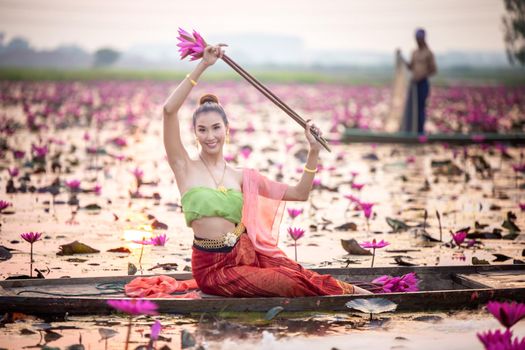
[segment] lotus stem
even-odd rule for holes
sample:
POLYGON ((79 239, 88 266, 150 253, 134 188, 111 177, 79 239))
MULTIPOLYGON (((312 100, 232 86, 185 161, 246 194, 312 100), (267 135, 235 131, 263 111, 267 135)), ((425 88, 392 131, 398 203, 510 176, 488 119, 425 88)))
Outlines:
MULTIPOLYGON (((139 265, 141 265, 141 260, 143 255, 144 245, 145 244, 141 244, 141 249, 139 259, 139 265)), ((145 240, 145 236, 143 236, 142 239, 143 243, 145 240)))
POLYGON ((128 350, 129 346, 130 337, 131 333, 132 321, 132 316, 130 315, 129 319, 129 323, 128 323, 126 339, 125 346, 125 350, 128 350))
POLYGON ((30 246, 30 277, 32 277, 32 271, 33 255, 33 243, 31 243, 30 246))

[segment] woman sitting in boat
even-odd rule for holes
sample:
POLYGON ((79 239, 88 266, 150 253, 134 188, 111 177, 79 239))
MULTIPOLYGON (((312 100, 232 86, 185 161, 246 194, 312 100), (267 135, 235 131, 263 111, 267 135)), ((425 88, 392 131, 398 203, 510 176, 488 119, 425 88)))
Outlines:
POLYGON ((284 207, 284 201, 306 201, 311 190, 321 145, 312 135, 310 130, 320 131, 308 120, 305 133, 310 147, 306 164, 300 181, 294 186, 270 180, 252 168, 236 169, 228 165, 223 155, 223 147, 229 136, 229 124, 227 116, 217 97, 208 94, 201 97, 199 106, 193 114, 193 127, 200 150, 198 160, 190 158, 181 140, 178 112, 202 73, 224 54, 220 45, 206 47, 203 57, 197 66, 178 86, 170 95, 163 106, 164 132, 164 141, 169 163, 174 173, 179 190, 182 195, 181 200, 186 223, 194 232, 192 259, 192 273, 200 289, 205 293, 224 296, 241 297, 275 296, 290 297, 353 294, 366 294, 370 292, 326 275, 321 275, 306 269, 287 257, 277 246, 277 240, 271 232, 278 228, 284 207))

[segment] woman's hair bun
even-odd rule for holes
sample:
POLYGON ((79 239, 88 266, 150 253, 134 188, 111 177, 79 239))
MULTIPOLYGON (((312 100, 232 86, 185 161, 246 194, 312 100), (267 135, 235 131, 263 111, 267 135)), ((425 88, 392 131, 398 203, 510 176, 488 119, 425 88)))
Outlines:
POLYGON ((201 97, 199 101, 199 105, 202 105, 207 102, 210 102, 214 103, 219 104, 219 100, 218 97, 212 94, 206 94, 202 96, 201 97))

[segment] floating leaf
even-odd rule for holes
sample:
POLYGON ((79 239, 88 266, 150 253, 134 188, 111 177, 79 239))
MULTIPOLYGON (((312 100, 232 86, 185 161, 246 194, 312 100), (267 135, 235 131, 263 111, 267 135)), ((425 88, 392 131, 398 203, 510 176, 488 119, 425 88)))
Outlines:
POLYGON ((151 224, 152 228, 155 229, 166 230, 168 229, 168 225, 159 221, 155 219, 151 224))
POLYGON ((400 232, 406 230, 410 228, 411 227, 402 221, 388 217, 386 219, 388 225, 392 228, 393 232, 400 232))
POLYGON ((430 322, 434 323, 439 322, 443 320, 443 317, 435 315, 425 315, 421 316, 415 317, 412 319, 415 321, 430 322))
POLYGON ((119 248, 115 248, 107 250, 107 252, 124 253, 131 253, 131 251, 126 247, 117 247, 119 248))
POLYGON ((503 254, 494 253, 495 259, 492 261, 497 262, 502 262, 510 259, 512 258, 508 256, 503 254))
POLYGON ((285 309, 281 306, 276 306, 268 310, 268 311, 265 316, 265 320, 269 321, 276 317, 279 313, 283 311, 285 309))
POLYGON ((100 341, 101 340, 105 340, 114 337, 119 332, 109 328, 99 328, 98 331, 101 337, 100 341))
POLYGON ((354 239, 347 240, 341 239, 341 243, 343 248, 350 254, 357 255, 372 255, 372 253, 368 250, 361 247, 358 242, 354 239))
POLYGON ((82 209, 93 211, 97 210, 101 210, 102 208, 102 207, 95 203, 87 205, 82 209))
POLYGON ((2 261, 9 260, 12 256, 11 252, 5 247, 4 246, 0 246, 0 261, 2 261))
POLYGON ((472 259, 472 265, 490 265, 490 263, 486 260, 482 259, 478 259, 477 257, 473 256, 472 259))
POLYGON ((395 256, 394 259, 397 265, 404 266, 416 266, 416 264, 411 263, 404 260, 403 259, 401 256, 395 256))
POLYGON ((49 330, 47 330, 44 336, 44 339, 46 343, 47 343, 58 340, 59 339, 63 336, 62 335, 56 332, 49 330))
POLYGON ((362 312, 371 314, 375 314, 394 311, 397 309, 397 304, 387 299, 381 298, 361 298, 357 299, 354 299, 346 303, 345 306, 351 309, 354 309, 362 312))
POLYGON ((99 250, 97 250, 85 244, 78 241, 74 241, 74 242, 60 246, 60 251, 56 254, 59 255, 65 255, 82 254, 86 254, 99 253, 99 250))
POLYGON ((334 228, 335 230, 340 231, 355 231, 357 230, 357 226, 356 224, 352 222, 348 222, 348 223, 343 224, 334 228))

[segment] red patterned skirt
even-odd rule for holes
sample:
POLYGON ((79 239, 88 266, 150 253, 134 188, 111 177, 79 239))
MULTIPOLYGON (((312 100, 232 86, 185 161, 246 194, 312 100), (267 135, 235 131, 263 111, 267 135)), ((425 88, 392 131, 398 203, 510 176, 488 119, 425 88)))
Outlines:
POLYGON ((242 234, 232 250, 228 252, 220 252, 208 251, 194 245, 192 255, 192 273, 199 287, 204 293, 224 296, 239 297, 273 297, 277 296, 288 297, 352 294, 354 290, 352 285, 336 279, 329 275, 322 275, 304 268, 293 260, 282 257, 270 257, 256 252, 247 234, 242 234))

